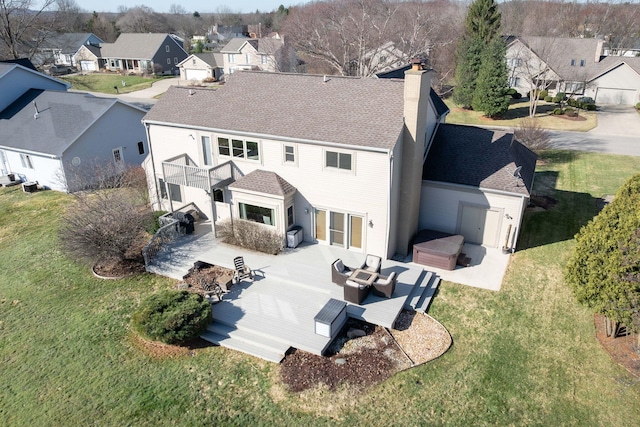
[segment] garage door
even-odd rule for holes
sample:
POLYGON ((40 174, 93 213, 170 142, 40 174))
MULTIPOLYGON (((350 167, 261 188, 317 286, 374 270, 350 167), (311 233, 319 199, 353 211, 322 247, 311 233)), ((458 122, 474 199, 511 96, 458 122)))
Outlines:
POLYGON ((462 205, 462 211, 460 219, 459 233, 465 237, 465 242, 484 245, 490 247, 496 247, 498 240, 498 233, 500 225, 501 212, 497 210, 492 210, 481 207, 469 205, 462 205))
POLYGON ((80 61, 81 69, 83 71, 96 71, 96 65, 94 61, 82 60, 84 61, 80 61))
POLYGON ((186 69, 186 80, 200 80, 200 81, 206 78, 207 78, 207 70, 186 69))
POLYGON ((627 89, 599 88, 598 87, 595 100, 597 104, 612 104, 635 105, 637 98, 637 90, 627 89))

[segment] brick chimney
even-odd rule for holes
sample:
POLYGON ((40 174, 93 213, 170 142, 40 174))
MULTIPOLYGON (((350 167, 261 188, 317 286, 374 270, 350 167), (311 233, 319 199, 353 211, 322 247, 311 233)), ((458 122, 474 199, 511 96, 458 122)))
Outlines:
POLYGON ((419 58, 411 61, 412 68, 405 72, 404 85, 404 128, 402 142, 402 173, 401 177, 398 215, 397 246, 396 252, 406 256, 410 251, 410 243, 417 231, 419 215, 424 152, 427 144, 427 125, 432 73, 419 58))

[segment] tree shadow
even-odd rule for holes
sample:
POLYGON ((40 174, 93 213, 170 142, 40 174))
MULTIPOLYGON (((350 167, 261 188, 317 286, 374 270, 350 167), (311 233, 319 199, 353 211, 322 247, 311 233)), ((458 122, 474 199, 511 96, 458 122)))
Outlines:
POLYGON ((545 206, 537 205, 533 203, 526 209, 521 232, 518 241, 517 249, 522 250, 573 239, 583 226, 587 224, 601 209, 604 204, 602 199, 594 197, 590 194, 566 191, 556 189, 558 171, 544 171, 535 173, 535 181, 532 199, 539 197, 556 201, 545 206))

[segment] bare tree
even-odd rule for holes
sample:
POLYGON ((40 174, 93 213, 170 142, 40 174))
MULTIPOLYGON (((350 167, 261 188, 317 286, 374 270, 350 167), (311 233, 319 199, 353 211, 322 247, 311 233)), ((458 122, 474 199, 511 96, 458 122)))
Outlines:
POLYGON ((54 29, 57 15, 53 13, 56 9, 56 0, 45 0, 38 2, 31 0, 0 0, 0 56, 16 59, 25 56, 31 58, 49 34, 54 29))
MULTIPOLYGON (((110 259, 123 260, 127 258, 139 258, 141 254, 130 254, 131 250, 152 223, 153 216, 149 207, 145 174, 140 166, 120 171, 113 168, 104 167, 92 170, 92 189, 74 193, 75 202, 63 217, 59 234, 61 244, 66 253, 79 260, 94 262, 100 259, 110 259)), ((81 173, 76 178, 81 179, 81 173)))
POLYGON ((521 120, 518 126, 515 130, 515 138, 533 151, 538 152, 552 148, 551 147, 551 138, 549 132, 541 126, 537 119, 533 117, 529 117, 521 120))
POLYGON ((445 26, 438 11, 446 9, 447 2, 429 2, 413 1, 401 2, 389 0, 339 0, 328 2, 318 2, 292 8, 282 28, 285 35, 291 38, 298 51, 308 56, 319 59, 330 65, 337 74, 344 75, 370 76, 391 66, 406 63, 414 56, 428 54, 436 46, 450 44, 455 37, 440 37, 440 32, 445 26))
POLYGON ((80 12, 80 8, 75 0, 56 0, 57 6, 57 21, 56 30, 59 32, 79 32, 83 30, 83 24, 80 12))
POLYGON ((120 11, 121 17, 116 21, 116 25, 120 30, 121 32, 132 33, 147 33, 168 32, 168 27, 164 15, 156 13, 152 8, 145 6, 137 6, 129 9, 121 6, 120 11))
POLYGON ((100 15, 94 11, 91 18, 86 24, 86 30, 94 34, 106 42, 111 43, 115 42, 117 38, 118 34, 115 24, 115 22, 108 19, 103 15, 100 15))

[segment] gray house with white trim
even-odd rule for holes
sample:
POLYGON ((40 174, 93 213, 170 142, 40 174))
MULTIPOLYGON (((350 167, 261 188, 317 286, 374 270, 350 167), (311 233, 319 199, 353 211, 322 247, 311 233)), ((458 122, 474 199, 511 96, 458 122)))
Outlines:
POLYGON ((122 33, 114 43, 105 43, 101 45, 101 63, 100 68, 108 71, 127 72, 144 74, 179 75, 178 64, 184 60, 188 55, 182 47, 182 43, 170 34, 158 33, 122 33))

